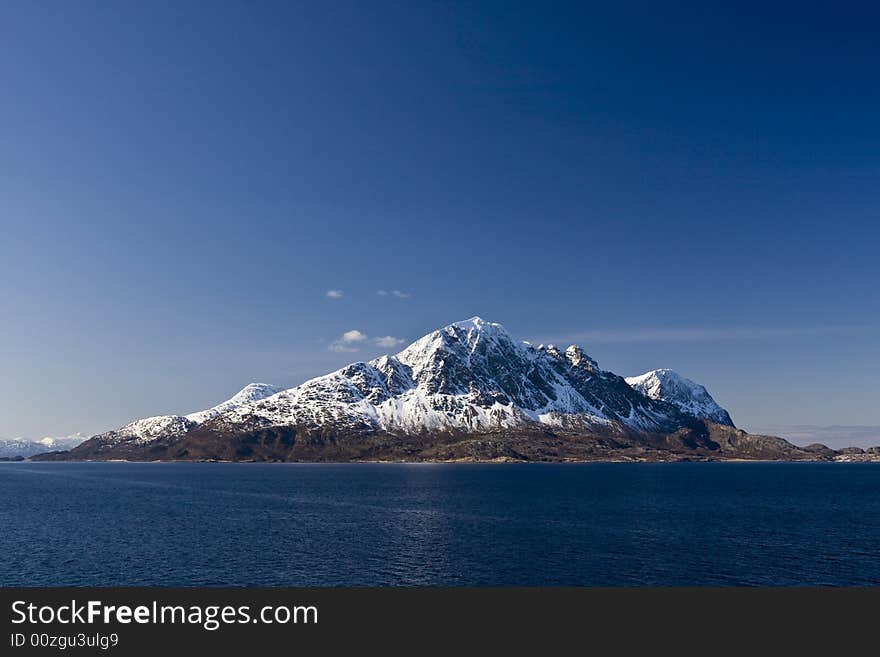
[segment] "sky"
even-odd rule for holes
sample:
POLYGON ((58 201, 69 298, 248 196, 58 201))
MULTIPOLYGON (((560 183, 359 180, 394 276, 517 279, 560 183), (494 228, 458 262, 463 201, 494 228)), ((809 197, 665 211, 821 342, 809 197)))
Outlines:
POLYGON ((347 364, 390 352, 438 327, 475 315, 501 323, 514 335, 533 342, 580 343, 603 367, 626 376, 665 366, 703 383, 741 426, 879 425, 880 315, 880 83, 880 10, 867 4, 696 3, 410 2, 56 2, 7 0, 0 10, 0 437, 41 437, 105 431, 142 416, 196 411, 226 399, 251 380, 290 386, 347 364))

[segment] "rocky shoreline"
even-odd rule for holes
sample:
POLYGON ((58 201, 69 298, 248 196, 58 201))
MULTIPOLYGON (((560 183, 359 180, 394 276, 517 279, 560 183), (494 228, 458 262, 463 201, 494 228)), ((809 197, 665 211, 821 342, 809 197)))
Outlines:
POLYGON ((70 451, 48 453, 31 457, 32 461, 102 461, 273 462, 347 463, 352 462, 439 463, 470 462, 620 462, 743 461, 856 462, 880 461, 880 447, 833 450, 823 445, 796 446, 779 437, 750 434, 730 426, 702 421, 672 434, 572 434, 549 432, 503 432, 478 434, 444 433, 412 435, 392 435, 380 433, 327 434, 289 427, 229 435, 206 432, 143 444, 121 443, 110 446, 100 443, 86 443, 70 451))

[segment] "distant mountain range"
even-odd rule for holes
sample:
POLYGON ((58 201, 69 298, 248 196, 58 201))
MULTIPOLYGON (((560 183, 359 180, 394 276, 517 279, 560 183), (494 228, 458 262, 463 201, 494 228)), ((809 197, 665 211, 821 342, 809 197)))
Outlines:
POLYGON ((34 457, 50 459, 355 461, 360 460, 418 461, 433 460, 606 460, 759 459, 789 460, 873 458, 873 454, 840 453, 818 445, 801 449, 780 438, 748 434, 735 428, 728 411, 719 406, 704 387, 664 368, 626 379, 603 369, 576 344, 565 349, 516 341, 498 324, 475 317, 429 333, 396 355, 355 363, 287 390, 260 383, 250 384, 232 398, 208 410, 186 415, 158 416, 135 421, 113 431, 97 435, 68 452, 34 457))
POLYGON ((821 443, 837 449, 853 446, 868 449, 873 446, 880 445, 880 426, 874 425, 829 425, 823 426, 802 424, 796 425, 769 424, 757 428, 760 433, 769 433, 783 437, 797 445, 808 445, 814 443, 821 443))
POLYGON ((0 458, 14 458, 19 457, 26 458, 37 454, 60 450, 68 450, 77 446, 86 440, 88 436, 76 435, 61 437, 48 437, 38 440, 29 440, 22 438, 0 439, 0 458))

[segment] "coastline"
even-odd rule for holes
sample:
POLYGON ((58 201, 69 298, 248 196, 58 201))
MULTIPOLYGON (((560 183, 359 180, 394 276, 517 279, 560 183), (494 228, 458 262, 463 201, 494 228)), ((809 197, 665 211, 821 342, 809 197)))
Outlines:
POLYGON ((803 463, 807 464, 880 463, 880 456, 872 456, 871 458, 795 459, 702 458, 691 457, 666 459, 600 459, 578 460, 567 459, 553 460, 530 460, 503 458, 496 459, 402 460, 369 460, 327 461, 239 460, 209 459, 159 459, 147 460, 125 459, 67 459, 59 460, 28 459, 2 461, 0 463, 121 463, 144 464, 202 463, 207 464, 260 464, 333 465, 364 464, 407 465, 496 464, 519 464, 523 465, 546 464, 564 464, 569 465, 592 464, 645 464, 708 463, 803 463))

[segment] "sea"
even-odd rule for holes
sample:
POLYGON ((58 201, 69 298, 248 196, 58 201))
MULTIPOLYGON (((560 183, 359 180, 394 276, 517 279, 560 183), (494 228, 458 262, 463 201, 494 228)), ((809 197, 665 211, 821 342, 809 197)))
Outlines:
POLYGON ((880 585, 880 463, 329 464, 135 463, 19 463, 0 463, 0 586, 821 586, 880 585))

